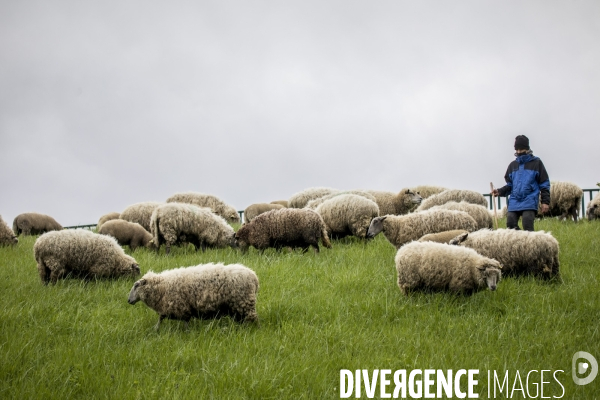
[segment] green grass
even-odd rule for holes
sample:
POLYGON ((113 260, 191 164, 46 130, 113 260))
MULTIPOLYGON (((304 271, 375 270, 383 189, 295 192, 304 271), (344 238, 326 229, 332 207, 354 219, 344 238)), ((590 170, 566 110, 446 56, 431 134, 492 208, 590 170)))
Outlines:
MULTIPOLYGON (((239 324, 227 317, 219 320, 193 320, 186 332, 183 322, 164 320, 159 333, 152 330, 158 315, 141 303, 131 307, 126 300, 134 280, 94 281, 64 280, 46 287, 40 283, 32 250, 35 238, 24 237, 15 248, 0 248, 0 398, 119 398, 312 399, 339 398, 340 369, 392 369, 479 369, 477 392, 487 399, 487 371, 510 372, 511 387, 516 369, 524 380, 529 370, 565 370, 557 375, 565 390, 564 399, 600 398, 600 377, 587 386, 575 386, 571 377, 571 358, 576 351, 588 351, 600 359, 600 272, 600 223, 536 220, 536 229, 551 230, 560 243, 562 282, 544 282, 530 278, 505 278, 495 292, 483 291, 469 297, 440 293, 416 293, 403 298, 396 284, 394 249, 382 235, 366 244, 352 238, 333 242, 333 250, 322 249, 320 254, 268 250, 261 254, 252 248, 245 256, 231 249, 194 252, 192 247, 172 249, 171 257, 141 249, 132 252, 144 273, 208 262, 243 263, 259 275, 260 285, 257 308, 261 324, 239 324)), ((560 396, 562 388, 547 374, 544 396, 560 396)))

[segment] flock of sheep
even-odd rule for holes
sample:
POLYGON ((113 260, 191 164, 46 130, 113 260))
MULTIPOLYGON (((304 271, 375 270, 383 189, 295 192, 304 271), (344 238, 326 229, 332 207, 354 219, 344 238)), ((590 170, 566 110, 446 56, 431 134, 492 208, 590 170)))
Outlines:
MULTIPOLYGON (((413 290, 447 290, 463 293, 470 293, 487 288, 495 290, 502 275, 531 275, 548 279, 559 275, 559 243, 550 233, 501 229, 493 230, 493 221, 486 198, 478 192, 431 186, 404 188, 398 193, 367 190, 342 191, 329 188, 310 188, 294 194, 290 199, 250 205, 244 212, 245 221, 236 232, 230 224, 241 222, 237 210, 215 196, 193 192, 175 194, 163 202, 145 202, 133 204, 121 212, 106 214, 98 221, 97 232, 65 229, 50 216, 34 213, 21 214, 14 219, 12 230, 0 217, 0 245, 15 245, 19 235, 40 235, 34 246, 34 255, 42 282, 48 284, 68 276, 86 278, 138 277, 140 269, 135 259, 125 253, 122 246, 128 245, 132 251, 141 246, 159 251, 164 243, 166 255, 172 246, 192 244, 197 249, 233 247, 245 252, 251 245, 261 252, 268 248, 299 248, 306 252, 310 246, 319 253, 319 244, 331 248, 331 240, 351 235, 367 241, 381 232, 397 250, 395 259, 399 289, 405 294, 413 290)), ((141 301, 160 314, 156 330, 164 318, 184 320, 229 315, 240 321, 257 321, 256 299, 259 283, 255 272, 240 264, 226 265, 219 263, 186 267, 155 273, 150 271, 134 284, 129 296, 129 304, 141 301)), ((583 194, 581 189, 569 182, 552 182, 550 215, 577 220, 577 210, 583 194)), ((600 195, 596 195, 587 208, 588 220, 600 219, 600 195)))

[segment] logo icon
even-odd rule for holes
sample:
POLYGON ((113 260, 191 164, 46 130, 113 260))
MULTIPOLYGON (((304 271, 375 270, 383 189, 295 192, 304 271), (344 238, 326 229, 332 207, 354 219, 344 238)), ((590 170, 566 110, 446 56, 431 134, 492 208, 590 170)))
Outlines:
POLYGON ((572 364, 572 375, 574 383, 578 385, 586 385, 592 382, 596 377, 598 373, 598 364, 596 359, 589 353, 583 351, 579 351, 573 355, 572 364), (578 377, 584 375, 589 371, 589 375, 584 378, 578 377), (581 360, 583 359, 587 360, 584 362, 581 360))

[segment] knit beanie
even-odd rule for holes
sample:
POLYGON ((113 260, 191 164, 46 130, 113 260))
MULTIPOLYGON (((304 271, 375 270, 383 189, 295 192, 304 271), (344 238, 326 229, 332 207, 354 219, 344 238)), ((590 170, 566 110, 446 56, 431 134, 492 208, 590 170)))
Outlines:
POLYGON ((520 135, 516 137, 514 146, 515 150, 528 150, 530 149, 529 144, 529 140, 526 136, 522 135, 520 135))

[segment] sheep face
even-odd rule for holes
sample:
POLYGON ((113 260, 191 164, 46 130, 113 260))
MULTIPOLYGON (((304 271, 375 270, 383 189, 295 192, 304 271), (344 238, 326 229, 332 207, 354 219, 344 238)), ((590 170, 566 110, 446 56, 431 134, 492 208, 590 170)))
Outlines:
POLYGON ((247 252, 250 245, 250 230, 249 225, 245 224, 235 233, 233 239, 235 243, 235 247, 239 247, 242 252, 245 253, 247 252))
POLYGON ((372 220, 368 229, 367 234, 367 238, 372 238, 374 237, 382 231, 384 227, 383 225, 383 221, 387 218, 387 216, 383 216, 381 217, 377 217, 372 220))
POLYGON ((595 219, 598 219, 600 215, 600 211, 597 204, 594 204, 592 207, 588 208, 587 212, 588 220, 591 221, 595 219))
POLYGON ((408 189, 407 188, 406 193, 409 197, 411 203, 417 205, 421 203, 423 199, 418 192, 413 192, 412 190, 408 189))
POLYGON ((136 282, 135 282, 129 294, 128 301, 129 304, 133 305, 137 303, 137 302, 141 300, 140 291, 140 287, 145 286, 147 282, 145 279, 142 279, 136 282))
POLYGON ((479 269, 481 272, 482 277, 486 283, 488 288, 492 291, 496 291, 497 285, 501 279, 501 272, 498 265, 489 264, 481 267, 479 269))
POLYGON ((126 257, 129 258, 123 263, 121 265, 119 269, 120 274, 127 276, 128 275, 132 277, 136 277, 140 274, 140 270, 139 266, 133 258, 130 257, 126 257))

